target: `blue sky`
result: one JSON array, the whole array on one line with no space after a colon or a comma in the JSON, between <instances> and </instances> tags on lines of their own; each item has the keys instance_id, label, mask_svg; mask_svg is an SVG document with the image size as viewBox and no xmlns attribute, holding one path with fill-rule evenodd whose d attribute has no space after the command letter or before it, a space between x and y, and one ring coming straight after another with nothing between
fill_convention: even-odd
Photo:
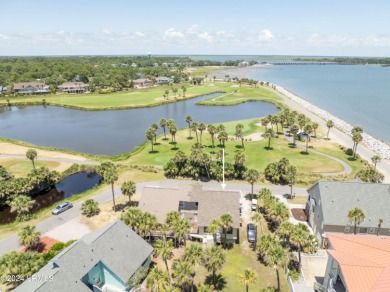
<instances>
[{"instance_id":1,"label":"blue sky","mask_svg":"<svg viewBox=\"0 0 390 292\"><path fill-rule=\"evenodd\" d=\"M155 54L245 54L268 55L339 55L362 56L390 56L390 1L384 0L361 1L357 0L300 0L236 1L227 0L169 1L141 1L119 0L103 1L77 0L0 0L0 55L70 55L93 54L144 54L149 51Z\"/></svg>"}]
</instances>

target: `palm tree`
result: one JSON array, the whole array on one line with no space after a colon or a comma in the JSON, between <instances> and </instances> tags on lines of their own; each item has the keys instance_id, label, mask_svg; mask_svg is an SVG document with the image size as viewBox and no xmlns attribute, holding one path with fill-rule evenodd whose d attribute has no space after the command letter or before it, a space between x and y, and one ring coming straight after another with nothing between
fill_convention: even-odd
<instances>
[{"instance_id":1,"label":"palm tree","mask_svg":"<svg viewBox=\"0 0 390 292\"><path fill-rule=\"evenodd\" d=\"M176 259L178 260L175 260L172 266L173 272L173 277L178 285L182 287L184 291L188 291L190 289L188 289L193 280L195 273L194 265L190 262L185 260L180 259Z\"/></svg>"},{"instance_id":2,"label":"palm tree","mask_svg":"<svg viewBox=\"0 0 390 292\"><path fill-rule=\"evenodd\" d=\"M327 139L329 139L329 135L330 129L334 126L334 122L332 120L328 120L326 124L328 128L327 135Z\"/></svg>"},{"instance_id":3,"label":"palm tree","mask_svg":"<svg viewBox=\"0 0 390 292\"><path fill-rule=\"evenodd\" d=\"M355 133L352 137L353 143L354 141L353 152L353 158L357 157L356 156L357 147L358 145L363 139L362 135L359 133Z\"/></svg>"},{"instance_id":4,"label":"palm tree","mask_svg":"<svg viewBox=\"0 0 390 292\"><path fill-rule=\"evenodd\" d=\"M244 273L239 275L239 282L245 285L246 287L246 291L248 292L249 290L249 285L257 281L257 277L255 273L252 269L247 268L247 269L244 270Z\"/></svg>"},{"instance_id":5,"label":"palm tree","mask_svg":"<svg viewBox=\"0 0 390 292\"><path fill-rule=\"evenodd\" d=\"M211 124L209 125L208 125L207 129L211 137L212 143L212 148L214 148L214 144L215 136L217 133L218 132L216 126L215 126Z\"/></svg>"},{"instance_id":6,"label":"palm tree","mask_svg":"<svg viewBox=\"0 0 390 292\"><path fill-rule=\"evenodd\" d=\"M293 198L293 186L295 182L297 175L297 169L295 166L289 165L287 169L287 171L285 175L285 179L287 183L290 187L290 197Z\"/></svg>"},{"instance_id":7,"label":"palm tree","mask_svg":"<svg viewBox=\"0 0 390 292\"><path fill-rule=\"evenodd\" d=\"M293 144L295 147L296 143L296 137L299 130L299 127L298 126L294 124L294 126L293 124L290 128L290 133L292 134L293 138Z\"/></svg>"},{"instance_id":8,"label":"palm tree","mask_svg":"<svg viewBox=\"0 0 390 292\"><path fill-rule=\"evenodd\" d=\"M199 292L213 292L214 290L211 286L207 285L200 285L199 288L198 286L196 291Z\"/></svg>"},{"instance_id":9,"label":"palm tree","mask_svg":"<svg viewBox=\"0 0 390 292\"><path fill-rule=\"evenodd\" d=\"M181 219L181 216L179 212L177 211L171 211L167 213L165 222L167 226L173 230L176 223L177 222ZM174 241L175 247L177 240L176 239L177 235L178 234L174 233Z\"/></svg>"},{"instance_id":10,"label":"palm tree","mask_svg":"<svg viewBox=\"0 0 390 292\"><path fill-rule=\"evenodd\" d=\"M278 290L276 291L280 291L280 284L279 273L278 268L284 268L286 264L287 258L286 252L280 244L279 244L272 246L268 251L266 255L267 261L275 270L277 278L278 286Z\"/></svg>"},{"instance_id":11,"label":"palm tree","mask_svg":"<svg viewBox=\"0 0 390 292\"><path fill-rule=\"evenodd\" d=\"M183 92L183 97L185 97L185 94L187 90L187 88L183 85L181 88Z\"/></svg>"},{"instance_id":12,"label":"palm tree","mask_svg":"<svg viewBox=\"0 0 390 292\"><path fill-rule=\"evenodd\" d=\"M253 197L254 189L254 184L259 180L260 176L259 172L255 169L250 169L246 171L243 176L246 181L251 185L251 198Z\"/></svg>"},{"instance_id":13,"label":"palm tree","mask_svg":"<svg viewBox=\"0 0 390 292\"><path fill-rule=\"evenodd\" d=\"M285 204L280 202L276 202L276 203L272 205L270 210L269 211L269 217L271 217L273 221L277 223L279 225L284 221L288 220L289 216L289 210L287 206Z\"/></svg>"},{"instance_id":14,"label":"palm tree","mask_svg":"<svg viewBox=\"0 0 390 292\"><path fill-rule=\"evenodd\" d=\"M208 271L212 271L212 275L214 287L216 287L216 271L221 269L224 264L226 260L226 256L224 252L221 247L217 245L213 245L212 247L206 250L203 261L205 267Z\"/></svg>"},{"instance_id":15,"label":"palm tree","mask_svg":"<svg viewBox=\"0 0 390 292\"><path fill-rule=\"evenodd\" d=\"M288 242L286 243L290 244L290 236L294 228L294 224L288 221L285 221L281 223L277 230L277 232L281 238L283 238Z\"/></svg>"},{"instance_id":16,"label":"palm tree","mask_svg":"<svg viewBox=\"0 0 390 292\"><path fill-rule=\"evenodd\" d=\"M188 115L185 117L185 122L188 123L189 132L189 136L191 139L191 127L192 117Z\"/></svg>"},{"instance_id":17,"label":"palm tree","mask_svg":"<svg viewBox=\"0 0 390 292\"><path fill-rule=\"evenodd\" d=\"M349 211L347 215L349 222L353 223L354 225L354 233L356 236L357 227L365 218L365 213L363 209L356 207Z\"/></svg>"},{"instance_id":18,"label":"palm tree","mask_svg":"<svg viewBox=\"0 0 390 292\"><path fill-rule=\"evenodd\" d=\"M118 179L118 171L116 165L111 162L104 162L97 168L97 172L102 176L104 180L107 184L111 184L112 195L113 201L113 207L115 213L116 211L115 197L114 190L114 184Z\"/></svg>"},{"instance_id":19,"label":"palm tree","mask_svg":"<svg viewBox=\"0 0 390 292\"><path fill-rule=\"evenodd\" d=\"M34 149L28 149L26 153L26 155L27 159L31 160L33 167L34 171L35 169L35 165L34 161L37 157L37 151Z\"/></svg>"},{"instance_id":20,"label":"palm tree","mask_svg":"<svg viewBox=\"0 0 390 292\"><path fill-rule=\"evenodd\" d=\"M162 126L164 133L164 139L166 139L166 134L167 120L163 118L164 119L161 119L159 123L160 125L161 128Z\"/></svg>"},{"instance_id":21,"label":"palm tree","mask_svg":"<svg viewBox=\"0 0 390 292\"><path fill-rule=\"evenodd\" d=\"M135 194L136 190L136 184L132 181L128 180L130 181L126 181L122 184L121 189L123 195L127 195L129 199L129 202L131 202L131 197Z\"/></svg>"},{"instance_id":22,"label":"palm tree","mask_svg":"<svg viewBox=\"0 0 390 292\"><path fill-rule=\"evenodd\" d=\"M213 235L214 243L216 242L216 235L219 231L221 227L221 223L219 219L213 219L209 225L207 230L208 230L209 233Z\"/></svg>"},{"instance_id":23,"label":"palm tree","mask_svg":"<svg viewBox=\"0 0 390 292\"><path fill-rule=\"evenodd\" d=\"M269 235L264 235L259 238L258 243L258 247L261 254L264 257L271 248L279 243L279 239L273 234L267 234Z\"/></svg>"},{"instance_id":24,"label":"palm tree","mask_svg":"<svg viewBox=\"0 0 390 292\"><path fill-rule=\"evenodd\" d=\"M179 243L180 244L182 238L184 241L184 246L186 246L186 237L187 235L190 231L191 225L187 219L185 218L180 217L180 219L174 222L173 226L173 230L177 236Z\"/></svg>"},{"instance_id":25,"label":"palm tree","mask_svg":"<svg viewBox=\"0 0 390 292\"><path fill-rule=\"evenodd\" d=\"M376 168L377 163L380 163L382 159L380 155L374 155L371 159L371 160L374 165L375 170Z\"/></svg>"},{"instance_id":26,"label":"palm tree","mask_svg":"<svg viewBox=\"0 0 390 292\"><path fill-rule=\"evenodd\" d=\"M165 90L165 95L168 99L169 97L169 90Z\"/></svg>"},{"instance_id":27,"label":"palm tree","mask_svg":"<svg viewBox=\"0 0 390 292\"><path fill-rule=\"evenodd\" d=\"M173 124L169 126L169 130L172 137L172 142L176 142L176 140L175 136L177 132L177 128L175 124Z\"/></svg>"},{"instance_id":28,"label":"palm tree","mask_svg":"<svg viewBox=\"0 0 390 292\"><path fill-rule=\"evenodd\" d=\"M274 132L272 128L269 128L269 130L268 128L262 136L267 139L268 139L268 145L267 149L270 150L271 148L270 149L271 142L271 138L275 137L275 136Z\"/></svg>"},{"instance_id":29,"label":"palm tree","mask_svg":"<svg viewBox=\"0 0 390 292\"><path fill-rule=\"evenodd\" d=\"M262 118L261 120L261 124L264 128L266 132L267 129L267 125L269 124L269 120L266 118Z\"/></svg>"},{"instance_id":30,"label":"palm tree","mask_svg":"<svg viewBox=\"0 0 390 292\"><path fill-rule=\"evenodd\" d=\"M197 143L199 143L198 134L198 128L199 124L197 122L193 122L191 126L191 130L194 132L195 132L197 140Z\"/></svg>"},{"instance_id":31,"label":"palm tree","mask_svg":"<svg viewBox=\"0 0 390 292\"><path fill-rule=\"evenodd\" d=\"M99 213L99 211L100 211L98 202L92 199L87 199L87 200L83 202L81 208L83 216L84 215L87 217L91 217Z\"/></svg>"},{"instance_id":32,"label":"palm tree","mask_svg":"<svg viewBox=\"0 0 390 292\"><path fill-rule=\"evenodd\" d=\"M310 138L310 136L313 130L312 126L309 124L305 126L304 131L307 136L306 139L306 153L308 153L308 145Z\"/></svg>"},{"instance_id":33,"label":"palm tree","mask_svg":"<svg viewBox=\"0 0 390 292\"><path fill-rule=\"evenodd\" d=\"M242 145L241 145L243 149L245 148L244 145L244 137L243 130L238 128L238 130L236 127L235 136L235 137L241 140Z\"/></svg>"},{"instance_id":34,"label":"palm tree","mask_svg":"<svg viewBox=\"0 0 390 292\"><path fill-rule=\"evenodd\" d=\"M201 264L202 260L203 251L201 245L195 244L191 244L191 245L185 248L185 251L183 256L184 260L190 262L192 265Z\"/></svg>"},{"instance_id":35,"label":"palm tree","mask_svg":"<svg viewBox=\"0 0 390 292\"><path fill-rule=\"evenodd\" d=\"M310 234L309 230L307 226L301 223L298 223L300 224L294 226L293 230L290 236L290 240L298 249L298 253L299 265L298 269L300 272L301 266L301 251L303 248L307 243L308 238Z\"/></svg>"},{"instance_id":36,"label":"palm tree","mask_svg":"<svg viewBox=\"0 0 390 292\"><path fill-rule=\"evenodd\" d=\"M261 230L261 234L263 234L263 230L262 221L263 218L261 214L257 212L253 214L251 218L251 220L252 220L259 225Z\"/></svg>"},{"instance_id":37,"label":"palm tree","mask_svg":"<svg viewBox=\"0 0 390 292\"><path fill-rule=\"evenodd\" d=\"M147 130L145 134L146 138L151 142L152 152L154 151L153 147L154 143L154 140L156 136L156 133L154 129L151 128Z\"/></svg>"},{"instance_id":38,"label":"palm tree","mask_svg":"<svg viewBox=\"0 0 390 292\"><path fill-rule=\"evenodd\" d=\"M200 143L202 146L202 135L203 131L207 130L206 129L206 125L204 123L200 123L198 126L198 130L200 133Z\"/></svg>"},{"instance_id":39,"label":"palm tree","mask_svg":"<svg viewBox=\"0 0 390 292\"><path fill-rule=\"evenodd\" d=\"M280 121L280 117L278 115L274 115L272 116L270 122L271 120L272 129L274 124L275 125L276 125L277 128L276 133L280 132L278 130L278 124Z\"/></svg>"},{"instance_id":40,"label":"palm tree","mask_svg":"<svg viewBox=\"0 0 390 292\"><path fill-rule=\"evenodd\" d=\"M30 246L28 247L33 248L39 243L41 233L38 231L37 231L35 226L28 225L24 227L23 227L19 233L18 234L20 238L18 242L22 245Z\"/></svg>"},{"instance_id":41,"label":"palm tree","mask_svg":"<svg viewBox=\"0 0 390 292\"><path fill-rule=\"evenodd\" d=\"M379 218L378 221L377 237L378 236L379 236L382 224L384 220L381 218Z\"/></svg>"},{"instance_id":42,"label":"palm tree","mask_svg":"<svg viewBox=\"0 0 390 292\"><path fill-rule=\"evenodd\" d=\"M313 122L312 125L312 126L314 133L314 137L318 137L316 135L316 130L318 129L319 125L317 122Z\"/></svg>"},{"instance_id":43,"label":"palm tree","mask_svg":"<svg viewBox=\"0 0 390 292\"><path fill-rule=\"evenodd\" d=\"M164 262L170 279L170 273L168 265L168 260L171 260L173 257L173 248L174 250L173 244L171 240L166 240L158 239L154 245L154 247L155 251L158 257L159 255Z\"/></svg>"},{"instance_id":44,"label":"palm tree","mask_svg":"<svg viewBox=\"0 0 390 292\"><path fill-rule=\"evenodd\" d=\"M224 248L226 248L227 244L227 231L231 229L233 225L234 219L232 215L228 213L224 213L226 214L221 215L220 219L221 225L222 229L223 227L224 235Z\"/></svg>"},{"instance_id":45,"label":"palm tree","mask_svg":"<svg viewBox=\"0 0 390 292\"><path fill-rule=\"evenodd\" d=\"M14 212L16 212L18 216L28 213L33 206L34 206L35 200L33 200L29 197L25 195L17 195L9 202L9 206L11 207L10 211L13 213Z\"/></svg>"},{"instance_id":46,"label":"palm tree","mask_svg":"<svg viewBox=\"0 0 390 292\"><path fill-rule=\"evenodd\" d=\"M156 217L155 215L148 212L143 212L145 213L142 213L139 219L138 227L141 235L142 235L145 239L148 233L149 236L149 242L151 238L151 231L157 229L158 222Z\"/></svg>"},{"instance_id":47,"label":"palm tree","mask_svg":"<svg viewBox=\"0 0 390 292\"><path fill-rule=\"evenodd\" d=\"M138 229L140 218L142 214L142 211L139 209L134 207L130 207L126 212L122 214L121 219L124 223L132 228L132 230L134 230Z\"/></svg>"},{"instance_id":48,"label":"palm tree","mask_svg":"<svg viewBox=\"0 0 390 292\"><path fill-rule=\"evenodd\" d=\"M166 292L170 285L170 280L169 273L161 270L156 266L150 271L150 272L147 278L147 288L150 288L152 292Z\"/></svg>"},{"instance_id":49,"label":"palm tree","mask_svg":"<svg viewBox=\"0 0 390 292\"><path fill-rule=\"evenodd\" d=\"M223 147L225 147L225 143L228 139L228 135L227 132L223 131L220 131L218 134L218 138Z\"/></svg>"}]
</instances>

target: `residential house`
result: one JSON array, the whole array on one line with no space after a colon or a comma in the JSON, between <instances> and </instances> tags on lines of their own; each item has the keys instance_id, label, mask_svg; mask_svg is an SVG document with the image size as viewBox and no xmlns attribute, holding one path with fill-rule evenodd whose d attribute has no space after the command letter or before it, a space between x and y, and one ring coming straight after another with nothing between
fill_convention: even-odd
<instances>
[{"instance_id":1,"label":"residential house","mask_svg":"<svg viewBox=\"0 0 390 292\"><path fill-rule=\"evenodd\" d=\"M82 82L66 82L59 86L58 87L58 88L60 92L71 93L83 93L87 91L89 91L89 85Z\"/></svg>"},{"instance_id":2,"label":"residential house","mask_svg":"<svg viewBox=\"0 0 390 292\"><path fill-rule=\"evenodd\" d=\"M213 240L213 235L208 232L207 228L213 219L218 219L225 213L231 214L234 220L232 228L227 233L227 243L239 243L239 235L241 204L241 193L238 191L204 190L201 185L195 185L191 187L169 188L147 187L143 189L139 205L140 209L145 212L149 212L155 215L160 224L164 223L168 212L173 211L179 211L182 217L187 219L191 224L190 237L204 240L204 242L211 245ZM217 242L223 241L223 232L222 228L217 235Z\"/></svg>"},{"instance_id":3,"label":"residential house","mask_svg":"<svg viewBox=\"0 0 390 292\"><path fill-rule=\"evenodd\" d=\"M133 63L132 62L131 67L136 68L139 66L135 63Z\"/></svg>"},{"instance_id":4,"label":"residential house","mask_svg":"<svg viewBox=\"0 0 390 292\"><path fill-rule=\"evenodd\" d=\"M156 79L156 83L159 84L168 84L173 82L174 80L171 78L163 76L164 77L157 77Z\"/></svg>"},{"instance_id":5,"label":"residential house","mask_svg":"<svg viewBox=\"0 0 390 292\"><path fill-rule=\"evenodd\" d=\"M45 84L41 82L25 82L23 83L15 83L13 84L14 92L20 94L45 94L49 93L49 86L45 86Z\"/></svg>"},{"instance_id":6,"label":"residential house","mask_svg":"<svg viewBox=\"0 0 390 292\"><path fill-rule=\"evenodd\" d=\"M326 291L342 292L346 291L351 292L369 292L390 291L390 237L344 234L336 234L330 233L328 236L330 247L327 251L328 255L328 260L323 285Z\"/></svg>"},{"instance_id":7,"label":"residential house","mask_svg":"<svg viewBox=\"0 0 390 292\"><path fill-rule=\"evenodd\" d=\"M6 93L7 91L7 87L1 86L0 87L0 94Z\"/></svg>"},{"instance_id":8,"label":"residential house","mask_svg":"<svg viewBox=\"0 0 390 292\"><path fill-rule=\"evenodd\" d=\"M85 236L71 245L56 256L46 265L30 278L17 287L15 291L26 291L30 292L34 291L45 292L60 291L85 292L92 291L96 292L101 291L119 292L120 291L129 291L132 287L127 284L129 278L142 268L149 268L151 260L152 247L120 220L116 220L99 230Z\"/></svg>"},{"instance_id":9,"label":"residential house","mask_svg":"<svg viewBox=\"0 0 390 292\"><path fill-rule=\"evenodd\" d=\"M243 62L238 63L238 67L243 67L250 66L250 63L245 61L241 61Z\"/></svg>"},{"instance_id":10,"label":"residential house","mask_svg":"<svg viewBox=\"0 0 390 292\"><path fill-rule=\"evenodd\" d=\"M153 84L154 84L152 80L144 78L139 78L141 79L136 79L132 81L134 88L145 88L153 86Z\"/></svg>"},{"instance_id":11,"label":"residential house","mask_svg":"<svg viewBox=\"0 0 390 292\"><path fill-rule=\"evenodd\" d=\"M359 181L346 182L330 181L319 181L308 189L308 199L305 212L314 233L320 241L321 245L326 243L327 232L350 233L354 233L354 224L349 222L347 215L350 210L355 207L363 208L365 214L365 220L358 225L357 229L357 233L362 234L379 234L383 236L390 236L390 214L389 210L390 202L390 184L385 184L367 183ZM384 219L379 230L378 223L379 219Z\"/></svg>"}]
</instances>

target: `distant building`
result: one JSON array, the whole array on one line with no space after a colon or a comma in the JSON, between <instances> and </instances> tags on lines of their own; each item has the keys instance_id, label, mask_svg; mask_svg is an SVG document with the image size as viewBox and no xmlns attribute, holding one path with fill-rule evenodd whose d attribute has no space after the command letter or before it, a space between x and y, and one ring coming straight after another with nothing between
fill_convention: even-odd
<instances>
[{"instance_id":1,"label":"distant building","mask_svg":"<svg viewBox=\"0 0 390 292\"><path fill-rule=\"evenodd\" d=\"M7 91L7 87L0 86L0 94L6 93Z\"/></svg>"},{"instance_id":2,"label":"distant building","mask_svg":"<svg viewBox=\"0 0 390 292\"><path fill-rule=\"evenodd\" d=\"M153 63L153 67L159 67L159 64L157 63Z\"/></svg>"},{"instance_id":3,"label":"distant building","mask_svg":"<svg viewBox=\"0 0 390 292\"><path fill-rule=\"evenodd\" d=\"M250 63L245 61L238 63L239 68L240 67L243 67L250 66Z\"/></svg>"},{"instance_id":4,"label":"distant building","mask_svg":"<svg viewBox=\"0 0 390 292\"><path fill-rule=\"evenodd\" d=\"M66 82L59 86L58 85L58 89L60 92L71 93L85 93L83 92L89 91L89 85L82 82Z\"/></svg>"},{"instance_id":5,"label":"distant building","mask_svg":"<svg viewBox=\"0 0 390 292\"><path fill-rule=\"evenodd\" d=\"M172 83L174 80L173 79L168 77L163 76L161 77L157 77L156 79L156 83L159 84L165 84Z\"/></svg>"},{"instance_id":6,"label":"distant building","mask_svg":"<svg viewBox=\"0 0 390 292\"><path fill-rule=\"evenodd\" d=\"M133 63L132 62L131 67L136 68L139 66L135 63Z\"/></svg>"},{"instance_id":7,"label":"distant building","mask_svg":"<svg viewBox=\"0 0 390 292\"><path fill-rule=\"evenodd\" d=\"M363 209L366 216L365 220L357 226L357 234L376 234L378 231L378 219L384 219L378 234L385 236L390 236L390 214L389 210L390 202L390 185L378 183L367 183L356 181L349 182L327 181L319 181L308 189L308 199L305 212L307 216L309 223L321 244L326 244L327 233L331 232L336 233L354 233L354 225L348 221L347 213L354 207L358 207Z\"/></svg>"},{"instance_id":8,"label":"distant building","mask_svg":"<svg viewBox=\"0 0 390 292\"><path fill-rule=\"evenodd\" d=\"M13 84L14 90L15 93L22 94L44 94L49 93L50 89L49 86L45 86L45 84L41 82L25 82L23 83L15 83Z\"/></svg>"},{"instance_id":9,"label":"distant building","mask_svg":"<svg viewBox=\"0 0 390 292\"><path fill-rule=\"evenodd\" d=\"M134 88L145 88L153 86L153 84L154 84L152 80L144 78L139 78L141 79L136 79L132 81Z\"/></svg>"},{"instance_id":10,"label":"distant building","mask_svg":"<svg viewBox=\"0 0 390 292\"><path fill-rule=\"evenodd\" d=\"M167 213L171 211L179 211L182 217L187 219L191 224L190 237L195 238L202 239L204 243L210 246L214 239L207 229L212 220L220 218L223 214L228 213L232 215L233 219L233 227L227 233L227 243L238 243L241 211L241 193L238 191L226 191L204 190L201 185L195 185L190 189L186 187L176 188L168 188L146 187L143 189L139 205L140 210L149 212L155 215L159 223L163 224L166 218ZM217 234L217 242L224 241L222 228Z\"/></svg>"},{"instance_id":11,"label":"distant building","mask_svg":"<svg viewBox=\"0 0 390 292\"><path fill-rule=\"evenodd\" d=\"M390 291L390 237L362 235L340 234L335 234L329 233L328 238L330 243L330 247L327 251L328 255L328 261L324 277L323 290L320 291L337 291L360 292L371 292Z\"/></svg>"},{"instance_id":12,"label":"distant building","mask_svg":"<svg viewBox=\"0 0 390 292\"><path fill-rule=\"evenodd\" d=\"M110 291L119 292L130 291L132 287L127 283L131 276L141 269L148 269L151 262L151 255L153 248L130 228L118 219L99 230L85 236L71 245L56 256L45 266L41 269L28 280L25 281L13 291L23 292L22 291L30 292L35 291L44 292L63 291L82 292L95 291L93 292L106 291Z\"/></svg>"}]
</instances>

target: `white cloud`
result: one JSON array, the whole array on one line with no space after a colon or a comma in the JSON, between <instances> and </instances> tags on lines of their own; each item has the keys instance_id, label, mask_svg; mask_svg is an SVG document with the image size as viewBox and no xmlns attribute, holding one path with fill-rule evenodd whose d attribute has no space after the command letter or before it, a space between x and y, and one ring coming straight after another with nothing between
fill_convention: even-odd
<instances>
[{"instance_id":1,"label":"white cloud","mask_svg":"<svg viewBox=\"0 0 390 292\"><path fill-rule=\"evenodd\" d=\"M334 47L390 47L390 36L383 36L372 35L365 37L354 37L346 35L337 35L323 36L317 33L313 33L308 39L308 43L313 46Z\"/></svg>"},{"instance_id":2,"label":"white cloud","mask_svg":"<svg viewBox=\"0 0 390 292\"><path fill-rule=\"evenodd\" d=\"M272 32L268 29L263 29L258 36L258 40L263 41L270 41L275 38Z\"/></svg>"},{"instance_id":3,"label":"white cloud","mask_svg":"<svg viewBox=\"0 0 390 292\"><path fill-rule=\"evenodd\" d=\"M0 40L7 40L11 39L10 36L2 34L0 34Z\"/></svg>"},{"instance_id":4,"label":"white cloud","mask_svg":"<svg viewBox=\"0 0 390 292\"><path fill-rule=\"evenodd\" d=\"M199 33L198 35L199 39L206 40L208 42L212 42L214 38L215 37L211 36L208 32L202 32L204 33Z\"/></svg>"},{"instance_id":5,"label":"white cloud","mask_svg":"<svg viewBox=\"0 0 390 292\"><path fill-rule=\"evenodd\" d=\"M107 35L111 35L112 32L108 29L106 28L105 27L102 31L102 33Z\"/></svg>"},{"instance_id":6,"label":"white cloud","mask_svg":"<svg viewBox=\"0 0 390 292\"><path fill-rule=\"evenodd\" d=\"M184 36L183 32L175 30L174 28L168 28L164 33L163 38L166 40L171 40L180 39L184 38Z\"/></svg>"}]
</instances>

